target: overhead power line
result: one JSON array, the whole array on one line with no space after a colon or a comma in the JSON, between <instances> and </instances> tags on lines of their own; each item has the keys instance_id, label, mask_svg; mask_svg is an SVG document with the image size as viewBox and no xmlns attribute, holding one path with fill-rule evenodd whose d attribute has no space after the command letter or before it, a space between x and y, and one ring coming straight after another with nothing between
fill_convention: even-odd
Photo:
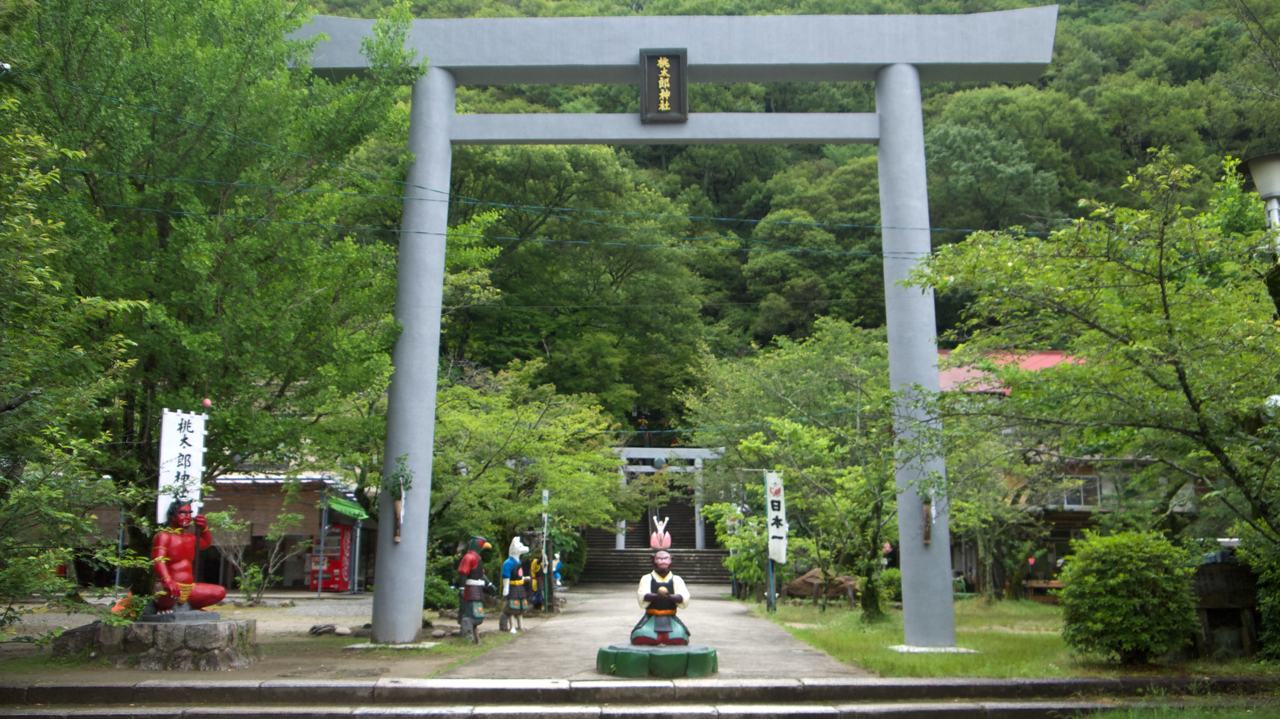
<instances>
[{"instance_id":1,"label":"overhead power line","mask_svg":"<svg viewBox=\"0 0 1280 719\"><path fill-rule=\"evenodd\" d=\"M598 240L569 240L544 237L526 237L503 235L492 235L451 231L444 233L367 225L351 225L263 216L241 216L218 213L148 207L115 203L105 203L97 206L107 209L115 209L146 214L155 214L173 217L186 217L251 224L276 224L323 229L341 233L374 233L379 234L436 237L464 237L502 243L532 243L552 245L607 247L668 251L709 251L735 253L754 248L796 254L810 254L823 256L913 258L928 256L928 252L900 251L886 251L874 249L828 249L739 240L744 246L725 247ZM700 242L725 240L724 236L687 236L673 239L677 242ZM649 228L625 228L631 232L650 234Z\"/></svg>"},{"instance_id":2,"label":"overhead power line","mask_svg":"<svg viewBox=\"0 0 1280 719\"><path fill-rule=\"evenodd\" d=\"M296 188L277 184L154 175L143 173L122 172L76 166L65 166L66 172L122 177L137 180L253 190L278 191L288 194L317 194L321 196L405 202L452 202L480 207L551 215L561 219L575 215L595 215L614 219L621 218L651 221L682 221L692 223L732 224L758 226L801 227L833 231L850 230L878 233L887 230L926 230L936 233L972 234L984 228L934 226L930 227L896 226L862 223L837 223L687 214L650 213L567 206L557 206L510 202L457 195L446 199L446 191L405 183L405 187L422 189L440 195L430 198L401 194L360 193L334 189ZM582 223L605 228L631 230L632 226L583 220ZM1047 236L1049 232L1022 230L1028 236ZM1054 224L1071 223L1071 218L1058 218Z\"/></svg>"},{"instance_id":3,"label":"overhead power line","mask_svg":"<svg viewBox=\"0 0 1280 719\"><path fill-rule=\"evenodd\" d=\"M68 88L74 92L203 130L217 136L253 147L272 150L367 180L385 183L437 195L440 199L414 196L406 193L386 194L343 193L348 196L372 199L394 199L400 202L412 201L441 201L451 193L446 190L409 183L402 178L358 172L334 162L289 149L210 124L207 120L194 121L154 105L143 105L112 95L85 90L75 83L37 73L29 73ZM828 230L849 230L879 232L887 229L924 230L939 233L971 234L982 228L936 226L928 228L914 227L897 227L873 224L808 222L692 214L688 215L620 212L588 208L526 204L462 196L452 198L460 203L504 209L570 214L599 214L611 217L637 217L645 219L677 219L692 222L709 222L718 224L800 226ZM312 192L315 190L257 183L247 183L203 178L159 177L142 174L100 170L96 172L173 182L261 189L277 189L292 193ZM1059 218L1054 224L1070 222L1070 218ZM83 168L69 168L70 171L94 171ZM1025 231L1029 236L1048 233Z\"/></svg>"}]
</instances>

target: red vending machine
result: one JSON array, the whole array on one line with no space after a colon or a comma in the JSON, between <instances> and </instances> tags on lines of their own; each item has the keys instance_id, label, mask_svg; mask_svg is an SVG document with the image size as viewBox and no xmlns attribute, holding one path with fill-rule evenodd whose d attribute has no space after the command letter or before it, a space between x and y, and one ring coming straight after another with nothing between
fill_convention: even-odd
<instances>
[{"instance_id":1,"label":"red vending machine","mask_svg":"<svg viewBox=\"0 0 1280 719\"><path fill-rule=\"evenodd\" d=\"M309 555L308 586L311 591L346 592L350 590L350 584L352 557L353 527L348 525L332 524L322 543Z\"/></svg>"}]
</instances>

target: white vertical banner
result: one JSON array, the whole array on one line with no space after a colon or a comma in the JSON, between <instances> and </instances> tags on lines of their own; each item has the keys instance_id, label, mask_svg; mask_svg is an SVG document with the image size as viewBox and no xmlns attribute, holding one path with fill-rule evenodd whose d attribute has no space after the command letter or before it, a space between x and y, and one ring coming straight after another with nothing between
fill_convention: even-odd
<instances>
[{"instance_id":1,"label":"white vertical banner","mask_svg":"<svg viewBox=\"0 0 1280 719\"><path fill-rule=\"evenodd\" d=\"M175 499L182 498L192 503L194 509L199 510L203 472L203 460L207 415L163 409L160 445L158 490L156 522L164 524L169 507Z\"/></svg>"},{"instance_id":2,"label":"white vertical banner","mask_svg":"<svg viewBox=\"0 0 1280 719\"><path fill-rule=\"evenodd\" d=\"M786 563L788 528L786 517L784 488L781 474L777 472L767 471L765 477L766 510L768 539L768 553L769 559L782 564Z\"/></svg>"}]
</instances>

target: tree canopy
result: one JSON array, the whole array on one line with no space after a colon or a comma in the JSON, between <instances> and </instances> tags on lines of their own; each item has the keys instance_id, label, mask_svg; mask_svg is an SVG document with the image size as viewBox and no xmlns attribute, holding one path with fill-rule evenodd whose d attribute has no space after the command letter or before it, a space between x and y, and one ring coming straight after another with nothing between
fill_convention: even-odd
<instances>
[{"instance_id":1,"label":"tree canopy","mask_svg":"<svg viewBox=\"0 0 1280 719\"><path fill-rule=\"evenodd\" d=\"M160 411L212 403L207 462L211 475L235 470L342 469L358 488L377 488L392 343L395 264L406 166L409 84L429 58L406 58L401 45L410 17L981 12L1039 5L1033 0L643 0L385 2L336 0L315 4L324 12L382 18L364 49L374 65L367 77L322 78L306 70L311 43L291 39L311 5L274 0L47 2L15 3L0 12L0 113L4 139L0 297L5 335L0 357L0 462L8 482L63 463L63 477L113 476L117 490L154 486ZM840 492L880 502L880 435L844 423L857 407L879 417L882 393L851 395L850 376L884 369L877 338L884 319L876 158L870 146L466 147L455 152L442 351L440 498L441 530L490 512L495 532L527 523L529 492L562 480L508 468L505 461L579 478L608 470L603 443L722 442L741 460L824 474L806 520L825 533L821 504ZM1246 0L1077 3L1061 5L1054 60L1043 78L1022 86L933 84L924 88L932 223L940 258L921 279L943 289L939 317L962 361L982 362L992 352L1054 347L1078 357L1002 407L1055 435L1065 453L1111 452L1159 460L1164 482L1195 484L1265 536L1276 537L1267 376L1275 330L1256 245L1259 215L1233 174L1216 187L1199 179L1217 171L1223 155L1254 155L1280 134L1279 8ZM873 111L870 83L742 83L691 87L692 111ZM459 112L636 112L634 86L460 87ZM520 453L502 454L499 438L529 424L528 409L546 407L545 436ZM824 547L870 563L875 521ZM607 523L623 498L610 496L563 508L583 524ZM466 443L474 417L496 418L484 451ZM456 466L481 467L488 456L503 458L491 475L457 483ZM775 397L760 396L736 374L750 370L774 382ZM143 518L146 496L119 497ZM1181 158L1148 164L1159 145ZM718 432L726 425L754 427L744 435ZM994 367L1011 384L1027 379ZM553 462L555 442L572 450Z\"/></svg>"},{"instance_id":2,"label":"tree canopy","mask_svg":"<svg viewBox=\"0 0 1280 719\"><path fill-rule=\"evenodd\" d=\"M1132 479L1149 481L1164 493L1168 513L1181 485L1192 487L1204 502L1222 502L1241 521L1273 543L1280 542L1280 493L1277 489L1275 458L1280 429L1271 397L1277 392L1274 368L1280 360L1280 328L1275 321L1276 306L1263 279L1274 260L1263 243L1260 202L1244 190L1234 162L1227 162L1222 180L1213 187L1207 210L1196 207L1206 189L1198 171L1162 151L1124 184L1129 204L1094 203L1088 217L1041 238L1014 232L977 233L964 243L943 248L917 277L941 291L964 291L970 298L962 323L950 333L960 344L953 356L957 361L988 369L1010 392L982 410L1021 428L1034 428L1031 446L1052 447L1068 456L1129 458L1143 462ZM1047 348L1064 349L1071 361L1029 372L1001 359L1009 354Z\"/></svg>"}]
</instances>

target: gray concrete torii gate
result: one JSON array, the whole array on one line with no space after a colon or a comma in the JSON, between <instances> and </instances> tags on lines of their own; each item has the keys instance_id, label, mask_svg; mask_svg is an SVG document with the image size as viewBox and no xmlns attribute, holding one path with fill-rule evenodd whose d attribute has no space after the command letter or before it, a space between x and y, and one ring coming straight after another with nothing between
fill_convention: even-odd
<instances>
[{"instance_id":1,"label":"gray concrete torii gate","mask_svg":"<svg viewBox=\"0 0 1280 719\"><path fill-rule=\"evenodd\" d=\"M448 199L452 144L650 143L877 143L891 387L937 392L935 311L932 292L899 286L913 266L931 251L920 86L927 81L1031 81L1051 62L1057 6L969 15L875 16L626 17L414 20L406 45L431 64L413 88L409 146L415 156L406 182L399 258L396 315L403 328L394 352L394 373L389 398L386 472L404 454L415 481L406 495L401 543L393 543L390 521L379 524L373 616L373 640L384 643L409 643L419 637L426 558ZM636 83L641 80L640 51L645 48L686 48L688 82L875 81L876 113L689 113L687 123L642 125L639 114L459 115L455 113L455 86L525 83ZM945 475L944 459L938 456L900 464L896 471L906 645L944 649L955 644L946 496L922 500L915 488L921 478ZM328 37L316 47L311 68L328 73L360 72L369 65L359 49L374 21L320 16L297 35ZM910 436L923 417L904 403L899 436ZM381 516L391 516L391 497L381 497Z\"/></svg>"}]
</instances>

